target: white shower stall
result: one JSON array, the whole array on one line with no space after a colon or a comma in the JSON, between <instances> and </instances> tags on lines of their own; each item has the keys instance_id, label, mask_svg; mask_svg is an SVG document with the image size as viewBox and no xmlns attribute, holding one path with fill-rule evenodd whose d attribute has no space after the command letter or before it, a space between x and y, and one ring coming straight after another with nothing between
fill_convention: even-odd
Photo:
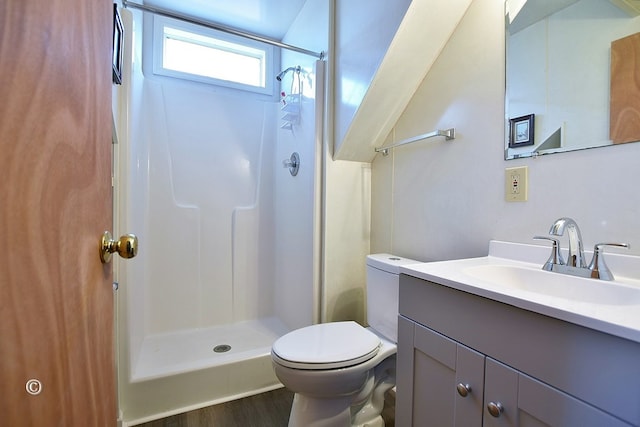
<instances>
[{"instance_id":1,"label":"white shower stall","mask_svg":"<svg viewBox=\"0 0 640 427\"><path fill-rule=\"evenodd\" d=\"M182 80L155 76L143 70L142 13L126 11L122 15L132 42L125 50L134 60L125 65L125 80L119 92L118 142L116 146L116 229L137 234L140 248L137 258L118 265L117 319L120 416L124 422L139 422L280 387L271 369L270 346L277 336L319 320L321 159L324 99L324 62L307 55L282 53L282 68L301 66L299 70L287 73L281 81L287 105L280 99L266 99L255 95ZM284 163L295 152L300 156L299 172L294 177Z\"/></svg>"}]
</instances>

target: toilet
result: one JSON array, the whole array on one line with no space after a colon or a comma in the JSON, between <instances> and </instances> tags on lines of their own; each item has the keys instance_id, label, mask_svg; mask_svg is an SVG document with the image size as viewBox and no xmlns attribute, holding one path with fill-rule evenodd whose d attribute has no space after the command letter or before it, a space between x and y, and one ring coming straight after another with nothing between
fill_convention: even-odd
<instances>
[{"instance_id":1,"label":"toilet","mask_svg":"<svg viewBox=\"0 0 640 427\"><path fill-rule=\"evenodd\" d=\"M369 327L364 327L353 321L322 323L302 328L286 334L274 342L271 353L275 374L284 386L295 393L289 421L289 427L342 427L354 426L381 427L385 425L381 417L385 393L395 385L395 379L399 278L399 267L416 261L387 254L374 254L367 257L367 315Z\"/></svg>"}]
</instances>

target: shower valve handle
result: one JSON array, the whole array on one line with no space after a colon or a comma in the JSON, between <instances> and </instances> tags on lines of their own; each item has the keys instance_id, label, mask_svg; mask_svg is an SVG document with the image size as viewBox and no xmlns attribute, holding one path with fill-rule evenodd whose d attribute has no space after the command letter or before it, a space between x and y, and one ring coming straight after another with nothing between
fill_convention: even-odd
<instances>
[{"instance_id":1,"label":"shower valve handle","mask_svg":"<svg viewBox=\"0 0 640 427\"><path fill-rule=\"evenodd\" d=\"M292 176L296 176L298 172L300 164L300 160L299 155L297 152L293 152L295 153L292 153L289 159L287 159L283 160L283 166L284 168L288 168Z\"/></svg>"}]
</instances>

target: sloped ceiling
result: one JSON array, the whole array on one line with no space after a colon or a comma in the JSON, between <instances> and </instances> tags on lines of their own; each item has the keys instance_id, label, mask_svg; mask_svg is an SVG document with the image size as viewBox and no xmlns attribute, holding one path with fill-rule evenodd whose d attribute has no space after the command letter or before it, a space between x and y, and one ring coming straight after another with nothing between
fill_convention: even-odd
<instances>
[{"instance_id":1,"label":"sloped ceiling","mask_svg":"<svg viewBox=\"0 0 640 427\"><path fill-rule=\"evenodd\" d=\"M342 141L335 141L334 159L371 162L375 156L375 148L382 146L387 136L410 101L413 95L435 61L464 15L472 0L443 0L436 2L432 0L413 0L357 111L349 128Z\"/></svg>"},{"instance_id":2,"label":"sloped ceiling","mask_svg":"<svg viewBox=\"0 0 640 427\"><path fill-rule=\"evenodd\" d=\"M510 34L514 34L519 31L577 2L579 0L512 0L508 2L508 9L510 22L509 29ZM610 2L633 17L640 15L640 0L610 0Z\"/></svg>"},{"instance_id":3,"label":"sloped ceiling","mask_svg":"<svg viewBox=\"0 0 640 427\"><path fill-rule=\"evenodd\" d=\"M509 17L510 21L509 30L510 34L514 34L519 31L577 2L579 0L536 0L534 1L525 1L516 8L518 10L509 10ZM518 3L511 1L509 7L513 3Z\"/></svg>"}]
</instances>

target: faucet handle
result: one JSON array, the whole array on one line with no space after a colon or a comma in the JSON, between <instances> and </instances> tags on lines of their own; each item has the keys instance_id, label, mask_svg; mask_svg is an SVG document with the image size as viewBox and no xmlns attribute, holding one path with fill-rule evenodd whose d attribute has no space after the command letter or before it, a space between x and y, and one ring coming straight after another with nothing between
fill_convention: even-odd
<instances>
[{"instance_id":1,"label":"faucet handle","mask_svg":"<svg viewBox=\"0 0 640 427\"><path fill-rule=\"evenodd\" d=\"M534 236L533 239L536 240L548 240L552 242L552 252L549 258L545 263L541 269L548 271L552 271L554 264L559 265L564 265L565 262L560 251L560 246L559 239L554 238L545 236Z\"/></svg>"},{"instance_id":2,"label":"faucet handle","mask_svg":"<svg viewBox=\"0 0 640 427\"><path fill-rule=\"evenodd\" d=\"M605 246L629 248L631 246L627 243L599 243L594 246L593 257L591 262L587 268L591 271L590 276L592 278L604 280L614 280L613 275L608 267L605 262L603 254L604 253L603 249Z\"/></svg>"}]
</instances>

